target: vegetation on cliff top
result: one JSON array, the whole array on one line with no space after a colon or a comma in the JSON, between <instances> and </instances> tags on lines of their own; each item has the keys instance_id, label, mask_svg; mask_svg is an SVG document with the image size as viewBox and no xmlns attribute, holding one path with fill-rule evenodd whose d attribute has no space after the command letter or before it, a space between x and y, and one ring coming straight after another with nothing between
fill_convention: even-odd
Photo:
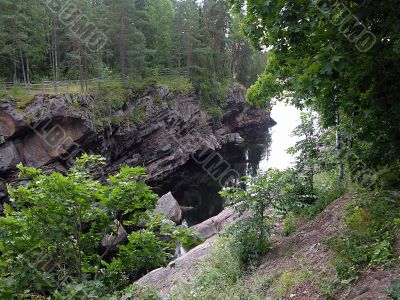
<instances>
[{"instance_id":1,"label":"vegetation on cliff top","mask_svg":"<svg viewBox=\"0 0 400 300\"><path fill-rule=\"evenodd\" d=\"M229 81L235 80L247 87L257 80L257 75L263 71L266 59L266 54L253 49L240 30L240 16L231 14L230 9L226 2L221 0L212 0L201 2L192 0L176 1L166 0L102 1L72 0L67 2L59 1L19 1L0 0L0 28L4 29L0 35L0 78L1 88L6 87L8 93L21 99L22 105L35 93L43 92L48 93L81 92L85 93L96 88L98 84L90 79L118 78L125 84L133 81L138 85L160 82L169 86L171 90L190 91L193 87L199 94L206 107L221 107L225 99L224 89ZM44 84L41 81L51 81Z\"/></svg>"}]
</instances>

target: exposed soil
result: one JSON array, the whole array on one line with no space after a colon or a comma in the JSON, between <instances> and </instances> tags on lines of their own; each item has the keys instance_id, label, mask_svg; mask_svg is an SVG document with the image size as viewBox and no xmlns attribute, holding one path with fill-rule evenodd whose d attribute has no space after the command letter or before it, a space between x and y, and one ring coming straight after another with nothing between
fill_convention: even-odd
<instances>
[{"instance_id":1,"label":"exposed soil","mask_svg":"<svg viewBox=\"0 0 400 300\"><path fill-rule=\"evenodd\" d=\"M261 277L272 276L278 279L281 274L285 273L287 277L303 275L301 280L297 279L296 286L289 286L284 294L280 299L302 299L306 300L333 299L342 300L346 299L361 300L368 300L391 299L386 295L391 280L399 278L399 264L394 268L386 270L374 269L367 269L357 282L351 286L342 284L340 290L333 290L333 282L341 283L330 261L335 257L333 253L326 247L324 242L329 238L341 232L342 228L342 222L346 205L352 198L351 194L347 194L334 202L315 219L304 224L299 230L289 237L276 236L273 241L273 248L264 258L259 270L253 276ZM274 282L266 293L266 299L278 299L277 295L273 292L279 279ZM396 246L400 252L400 241Z\"/></svg>"}]
</instances>

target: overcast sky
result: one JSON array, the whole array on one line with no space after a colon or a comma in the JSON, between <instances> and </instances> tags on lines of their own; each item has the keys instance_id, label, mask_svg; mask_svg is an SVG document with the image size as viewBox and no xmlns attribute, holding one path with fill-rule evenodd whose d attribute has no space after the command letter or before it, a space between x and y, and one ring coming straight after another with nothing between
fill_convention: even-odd
<instances>
[{"instance_id":1,"label":"overcast sky","mask_svg":"<svg viewBox=\"0 0 400 300\"><path fill-rule=\"evenodd\" d=\"M268 160L266 159L260 163L260 170L265 171L269 168L277 168L282 170L289 166L293 161L293 157L285 152L289 147L293 146L296 141L296 138L292 137L291 133L300 122L300 111L292 106L288 106L281 102L279 102L273 107L271 116L278 124L271 129L272 137L271 155Z\"/></svg>"}]
</instances>

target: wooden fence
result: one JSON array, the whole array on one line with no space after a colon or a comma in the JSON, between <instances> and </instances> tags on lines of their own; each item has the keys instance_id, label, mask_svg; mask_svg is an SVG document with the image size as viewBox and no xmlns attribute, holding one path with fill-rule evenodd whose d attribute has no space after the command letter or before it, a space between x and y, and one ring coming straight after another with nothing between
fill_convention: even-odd
<instances>
[{"instance_id":1,"label":"wooden fence","mask_svg":"<svg viewBox=\"0 0 400 300\"><path fill-rule=\"evenodd\" d=\"M96 78L80 81L82 80L73 80L51 81L43 81L35 83L26 83L28 84L17 82L0 82L0 87L6 92L15 89L24 89L29 92L41 93L43 94L50 93L67 92L65 93L74 92L82 92L86 90L88 86L92 86L95 84L101 84L105 82L114 81L118 81L122 78L113 78L109 77L107 78ZM163 69L159 70L154 70L152 77L162 77L175 76L188 77L190 73L186 70L181 70L179 71L167 69ZM125 78L128 82L129 77Z\"/></svg>"}]
</instances>

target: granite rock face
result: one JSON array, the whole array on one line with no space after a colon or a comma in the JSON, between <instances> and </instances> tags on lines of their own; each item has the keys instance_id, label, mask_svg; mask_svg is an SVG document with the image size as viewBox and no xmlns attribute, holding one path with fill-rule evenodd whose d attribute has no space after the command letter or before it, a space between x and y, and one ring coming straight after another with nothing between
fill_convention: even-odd
<instances>
[{"instance_id":1,"label":"granite rock face","mask_svg":"<svg viewBox=\"0 0 400 300\"><path fill-rule=\"evenodd\" d=\"M212 247L218 238L218 234L223 231L231 224L240 220L240 218L233 208L227 208L218 215L202 223L195 226L194 227L206 241L200 245L194 248L168 265L167 267L159 268L147 274L134 283L140 285L155 288L159 293L162 299L168 299L168 296L175 284L180 281L184 282L190 280L197 272L202 261L206 260L209 256Z\"/></svg>"},{"instance_id":2,"label":"granite rock face","mask_svg":"<svg viewBox=\"0 0 400 300\"><path fill-rule=\"evenodd\" d=\"M95 101L92 97L75 94L36 96L31 104L23 109L17 109L13 103L1 103L0 108L0 188L7 182L16 182L17 167L18 163L41 168L46 172L57 171L64 172L70 167L75 157L83 152L100 154L107 158L107 164L98 177L115 172L125 165L146 167L150 180L159 180L183 165L195 154L207 149L212 150L218 149L227 143L242 143L248 132L263 130L275 124L269 113L259 109L250 108L246 103L246 91L237 85L229 91L222 120L219 121L200 109L200 100L198 95L194 93L188 94L172 93L166 87L148 88L134 99L126 102L121 109L113 114L110 118L123 118L130 115L139 105L144 111L143 119L135 124L122 124L96 127ZM1 188L0 195L6 192Z\"/></svg>"}]
</instances>

